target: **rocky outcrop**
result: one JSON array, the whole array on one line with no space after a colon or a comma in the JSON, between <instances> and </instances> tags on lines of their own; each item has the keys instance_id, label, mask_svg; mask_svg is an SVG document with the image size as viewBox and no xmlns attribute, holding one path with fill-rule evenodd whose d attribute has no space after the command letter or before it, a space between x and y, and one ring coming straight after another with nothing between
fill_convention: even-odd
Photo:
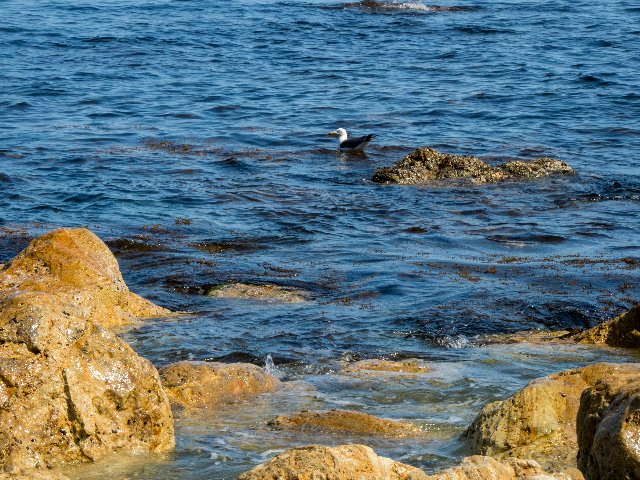
<instances>
[{"instance_id":1,"label":"rocky outcrop","mask_svg":"<svg viewBox=\"0 0 640 480\"><path fill-rule=\"evenodd\" d=\"M20 292L44 292L51 294L74 292L75 296L74 304L81 305L90 310L92 322L108 328L124 325L137 318L161 317L171 315L170 311L156 305L129 291L120 272L117 261L106 245L94 234L88 230L80 228L54 230L32 241L29 246L7 264L0 273L0 294L4 297Z\"/></svg>"},{"instance_id":2,"label":"rocky outcrop","mask_svg":"<svg viewBox=\"0 0 640 480\"><path fill-rule=\"evenodd\" d=\"M640 364L596 364L555 374L535 380L506 400L487 404L464 434L470 441L472 452L503 458L509 457L530 458L539 462L546 468L558 471L575 466L578 447L576 432L576 420L582 392L604 379L640 374Z\"/></svg>"},{"instance_id":3,"label":"rocky outcrop","mask_svg":"<svg viewBox=\"0 0 640 480\"><path fill-rule=\"evenodd\" d=\"M605 322L593 328L586 330L575 335L574 340L580 343L593 344L606 344L613 347L636 348L640 348L640 303L626 312L611 320Z\"/></svg>"},{"instance_id":4,"label":"rocky outcrop","mask_svg":"<svg viewBox=\"0 0 640 480\"><path fill-rule=\"evenodd\" d=\"M430 480L482 480L486 479L497 480L572 480L571 476L567 474L552 475L544 471L542 467L536 462L532 460L523 460L515 458L509 458L501 462L491 457L477 455L465 458L459 465L427 477Z\"/></svg>"},{"instance_id":5,"label":"rocky outcrop","mask_svg":"<svg viewBox=\"0 0 640 480\"><path fill-rule=\"evenodd\" d=\"M31 470L12 472L14 473L0 473L0 480L69 480L69 478L60 472L52 470L41 470L31 469Z\"/></svg>"},{"instance_id":6,"label":"rocky outcrop","mask_svg":"<svg viewBox=\"0 0 640 480\"><path fill-rule=\"evenodd\" d=\"M265 284L253 284L235 283L233 284L218 285L209 289L206 294L209 296L223 298L230 298L249 299L265 301L272 301L286 303L300 303L307 300L304 292L291 288Z\"/></svg>"},{"instance_id":7,"label":"rocky outcrop","mask_svg":"<svg viewBox=\"0 0 640 480\"><path fill-rule=\"evenodd\" d=\"M556 174L573 174L574 170L562 161L550 158L540 158L530 161L513 161L493 167L478 158L470 156L464 156L442 153L430 148L422 147L417 149L390 167L381 168L374 173L372 181L379 183L418 184L425 184L440 180L466 179L478 184L520 179L535 178Z\"/></svg>"},{"instance_id":8,"label":"rocky outcrop","mask_svg":"<svg viewBox=\"0 0 640 480\"><path fill-rule=\"evenodd\" d=\"M257 466L239 476L238 480L301 480L374 479L397 480L428 480L429 478L422 470L376 455L372 449L365 445L342 445L333 448L319 445L312 445L288 450L265 463Z\"/></svg>"},{"instance_id":9,"label":"rocky outcrop","mask_svg":"<svg viewBox=\"0 0 640 480\"><path fill-rule=\"evenodd\" d=\"M416 436L425 433L413 423L384 419L364 413L344 410L332 410L323 412L315 412L305 411L289 416L279 416L269 422L269 426L279 429L300 430L312 430L347 433L363 435L376 435L394 437Z\"/></svg>"},{"instance_id":10,"label":"rocky outcrop","mask_svg":"<svg viewBox=\"0 0 640 480\"><path fill-rule=\"evenodd\" d=\"M419 374L431 372L432 368L421 361L417 359L411 359L399 361L395 361L379 359L368 359L344 365L340 371L344 373L368 373L383 372L396 373Z\"/></svg>"},{"instance_id":11,"label":"rocky outcrop","mask_svg":"<svg viewBox=\"0 0 640 480\"><path fill-rule=\"evenodd\" d=\"M75 461L97 460L115 452L135 453L168 451L174 447L173 417L156 369L104 326L120 325L138 315L157 315L166 311L127 291L113 256L103 251L104 244L86 229L55 231L35 240L0 272L0 470L16 474L24 470L47 467Z\"/></svg>"},{"instance_id":12,"label":"rocky outcrop","mask_svg":"<svg viewBox=\"0 0 640 480\"><path fill-rule=\"evenodd\" d=\"M577 417L577 430L579 450L578 455L578 465L587 480L595 480L640 479L640 376L637 371L617 372L615 376L604 378L583 392Z\"/></svg>"},{"instance_id":13,"label":"rocky outcrop","mask_svg":"<svg viewBox=\"0 0 640 480\"><path fill-rule=\"evenodd\" d=\"M160 370L162 381L171 401L180 406L188 408L202 408L211 407L219 404L239 401L258 394L274 392L281 386L278 379L261 368L252 364L242 363L227 364L214 362L203 362L183 361L168 366Z\"/></svg>"}]
</instances>

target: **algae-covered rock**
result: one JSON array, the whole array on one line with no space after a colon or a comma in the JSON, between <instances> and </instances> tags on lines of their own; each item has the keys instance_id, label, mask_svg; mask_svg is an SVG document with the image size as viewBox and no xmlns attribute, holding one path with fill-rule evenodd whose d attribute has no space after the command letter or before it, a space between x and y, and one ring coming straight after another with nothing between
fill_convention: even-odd
<instances>
[{"instance_id":1,"label":"algae-covered rock","mask_svg":"<svg viewBox=\"0 0 640 480\"><path fill-rule=\"evenodd\" d=\"M554 174L571 174L575 172L564 162L549 158L541 158L531 161L514 161L493 167L476 157L442 153L428 147L420 147L390 167L381 168L374 173L372 181L379 183L418 184L425 184L440 180L466 179L479 184L528 178L534 178Z\"/></svg>"},{"instance_id":2,"label":"algae-covered rock","mask_svg":"<svg viewBox=\"0 0 640 480\"><path fill-rule=\"evenodd\" d=\"M343 410L330 410L332 411L316 412L305 411L289 416L279 416L269 422L270 426L278 429L301 430L313 430L333 432L344 432L363 435L376 435L394 437L414 436L423 434L422 430L412 423L407 422L384 419L366 413Z\"/></svg>"},{"instance_id":3,"label":"algae-covered rock","mask_svg":"<svg viewBox=\"0 0 640 480\"><path fill-rule=\"evenodd\" d=\"M604 378L583 392L577 417L577 430L579 450L578 455L578 465L587 480L595 480L640 479L640 376L637 370Z\"/></svg>"},{"instance_id":4,"label":"algae-covered rock","mask_svg":"<svg viewBox=\"0 0 640 480\"><path fill-rule=\"evenodd\" d=\"M412 359L397 361L378 359L367 359L344 365L340 372L347 373L368 374L385 373L421 374L430 372L434 369L417 359Z\"/></svg>"},{"instance_id":5,"label":"algae-covered rock","mask_svg":"<svg viewBox=\"0 0 640 480\"><path fill-rule=\"evenodd\" d=\"M312 445L288 450L265 463L259 465L239 476L237 480L331 480L346 479L425 480L430 479L422 470L376 455L372 449L366 446L354 444L329 447L318 445Z\"/></svg>"},{"instance_id":6,"label":"algae-covered rock","mask_svg":"<svg viewBox=\"0 0 640 480\"><path fill-rule=\"evenodd\" d=\"M260 394L274 392L281 386L278 379L261 368L252 364L242 363L227 364L214 362L205 362L183 361L168 366L160 370L162 381L171 401L183 407L192 408L203 408L236 401Z\"/></svg>"},{"instance_id":7,"label":"algae-covered rock","mask_svg":"<svg viewBox=\"0 0 640 480\"><path fill-rule=\"evenodd\" d=\"M174 447L173 417L156 369L121 340L103 327L122 323L133 315L157 314L165 311L127 291L114 258L102 250L104 244L87 230L57 230L35 240L0 272L0 469L15 476L26 470L43 468L76 461L96 460L116 452L134 453L168 451Z\"/></svg>"},{"instance_id":8,"label":"algae-covered rock","mask_svg":"<svg viewBox=\"0 0 640 480\"><path fill-rule=\"evenodd\" d=\"M626 312L611 320L605 322L593 328L586 330L575 335L574 340L580 343L591 344L605 344L615 347L636 348L640 347L640 303Z\"/></svg>"},{"instance_id":9,"label":"algae-covered rock","mask_svg":"<svg viewBox=\"0 0 640 480\"><path fill-rule=\"evenodd\" d=\"M265 284L253 284L235 283L233 284L220 285L210 288L207 292L208 296L223 298L230 298L251 299L265 301L274 301L286 303L298 303L303 302L307 299L304 293L295 289L273 285Z\"/></svg>"},{"instance_id":10,"label":"algae-covered rock","mask_svg":"<svg viewBox=\"0 0 640 480\"><path fill-rule=\"evenodd\" d=\"M539 462L545 467L556 471L575 466L578 447L576 432L576 420L582 392L604 379L640 374L640 364L596 364L555 374L535 380L506 400L487 404L464 434L470 440L472 452L502 458L511 457L530 458Z\"/></svg>"}]
</instances>

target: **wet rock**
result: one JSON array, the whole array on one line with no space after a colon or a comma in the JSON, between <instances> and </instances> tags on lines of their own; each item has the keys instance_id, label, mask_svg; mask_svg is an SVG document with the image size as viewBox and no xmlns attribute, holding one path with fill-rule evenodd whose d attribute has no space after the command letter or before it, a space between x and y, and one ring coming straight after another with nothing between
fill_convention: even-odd
<instances>
[{"instance_id":1,"label":"wet rock","mask_svg":"<svg viewBox=\"0 0 640 480\"><path fill-rule=\"evenodd\" d=\"M39 470L35 469L30 469L32 470L19 471L11 473L0 473L0 480L68 480L70 479L60 472L53 470L49 470L43 469Z\"/></svg>"},{"instance_id":2,"label":"wet rock","mask_svg":"<svg viewBox=\"0 0 640 480\"><path fill-rule=\"evenodd\" d=\"M7 264L0 273L0 295L5 296L13 293L15 289L22 291L55 293L74 291L76 298L73 303L84 305L91 310L92 321L107 328L124 325L138 318L158 317L171 315L170 311L156 305L129 291L120 272L117 261L108 248L97 236L85 228L54 230L32 241L29 246Z\"/></svg>"},{"instance_id":3,"label":"wet rock","mask_svg":"<svg viewBox=\"0 0 640 480\"><path fill-rule=\"evenodd\" d=\"M576 420L582 392L604 379L613 378L626 375L636 375L640 373L640 364L595 364L581 368L567 371L534 380L507 400L487 404L464 434L470 441L472 452L502 458L510 457L529 458L540 462L544 467L554 471L559 471L576 466L576 457L578 448L576 430Z\"/></svg>"},{"instance_id":4,"label":"wet rock","mask_svg":"<svg viewBox=\"0 0 640 480\"><path fill-rule=\"evenodd\" d=\"M514 161L493 167L476 157L456 155L439 152L430 148L422 147L417 149L390 167L381 168L374 173L372 181L379 183L424 184L442 180L466 179L479 184L530 178L535 178L555 174L570 174L575 173L565 162L550 158L541 158L530 161Z\"/></svg>"},{"instance_id":5,"label":"wet rock","mask_svg":"<svg viewBox=\"0 0 640 480\"><path fill-rule=\"evenodd\" d=\"M342 410L333 410L322 412L315 412L305 411L289 416L279 416L269 422L269 426L280 429L299 430L314 430L334 432L344 432L362 435L377 435L395 437L401 437L421 435L423 431L412 423L379 418L365 413Z\"/></svg>"},{"instance_id":6,"label":"wet rock","mask_svg":"<svg viewBox=\"0 0 640 480\"><path fill-rule=\"evenodd\" d=\"M312 445L288 450L265 463L259 465L239 476L237 480L267 480L358 479L413 480L428 480L429 478L424 472L414 467L394 461L390 459L376 455L372 449L366 446L354 444L329 447L318 445Z\"/></svg>"},{"instance_id":7,"label":"wet rock","mask_svg":"<svg viewBox=\"0 0 640 480\"><path fill-rule=\"evenodd\" d=\"M399 361L395 361L378 359L369 359L356 362L343 366L342 373L367 373L382 372L395 373L418 374L427 373L434 370L419 359L411 359Z\"/></svg>"},{"instance_id":8,"label":"wet rock","mask_svg":"<svg viewBox=\"0 0 640 480\"><path fill-rule=\"evenodd\" d=\"M501 480L570 480L572 477L566 474L552 475L544 471L540 465L532 460L525 460L514 458L508 458L502 462L490 457L477 455L466 458L458 465L427 477L430 480L478 480L482 479Z\"/></svg>"},{"instance_id":9,"label":"wet rock","mask_svg":"<svg viewBox=\"0 0 640 480\"><path fill-rule=\"evenodd\" d=\"M254 299L264 301L274 301L286 303L300 303L306 301L307 299L303 292L291 288L265 284L261 285L255 284L233 283L235 284L219 285L215 286L209 289L206 294L213 297L224 298Z\"/></svg>"},{"instance_id":10,"label":"wet rock","mask_svg":"<svg viewBox=\"0 0 640 480\"><path fill-rule=\"evenodd\" d=\"M205 408L224 403L229 403L241 400L264 393L274 392L281 386L278 379L261 368L252 364L242 363L229 364L210 362L203 362L183 361L168 366L160 370L163 384L172 402L186 408Z\"/></svg>"},{"instance_id":11,"label":"wet rock","mask_svg":"<svg viewBox=\"0 0 640 480\"><path fill-rule=\"evenodd\" d=\"M640 303L631 308L630 310L615 318L575 335L574 340L580 343L591 344L606 344L613 347L636 348L640 347Z\"/></svg>"},{"instance_id":12,"label":"wet rock","mask_svg":"<svg viewBox=\"0 0 640 480\"><path fill-rule=\"evenodd\" d=\"M640 479L640 377L638 369L629 371L618 372L614 375L602 379L592 387L583 392L577 417L577 430L579 450L578 455L578 466L588 480Z\"/></svg>"},{"instance_id":13,"label":"wet rock","mask_svg":"<svg viewBox=\"0 0 640 480\"><path fill-rule=\"evenodd\" d=\"M97 460L115 452L134 453L168 451L174 447L173 419L168 401L155 368L102 325L120 324L134 314L156 314L164 310L129 292L112 257L100 249L107 248L90 232L81 229L56 231L35 240L0 272L0 469L15 475L26 469L37 469L75 461Z\"/></svg>"}]
</instances>

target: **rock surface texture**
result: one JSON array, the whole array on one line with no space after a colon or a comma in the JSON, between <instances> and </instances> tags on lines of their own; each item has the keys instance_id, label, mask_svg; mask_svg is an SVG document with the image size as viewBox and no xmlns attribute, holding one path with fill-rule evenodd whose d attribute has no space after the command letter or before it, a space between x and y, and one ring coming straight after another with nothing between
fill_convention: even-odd
<instances>
[{"instance_id":1,"label":"rock surface texture","mask_svg":"<svg viewBox=\"0 0 640 480\"><path fill-rule=\"evenodd\" d=\"M163 384L172 402L186 408L203 408L241 400L253 396L264 393L274 392L281 386L278 379L261 368L249 363L237 363L229 364L213 362L199 362L185 361L172 364L160 370Z\"/></svg>"},{"instance_id":2,"label":"rock surface texture","mask_svg":"<svg viewBox=\"0 0 640 480\"><path fill-rule=\"evenodd\" d=\"M390 167L381 168L374 173L372 181L379 183L418 184L425 184L440 180L467 179L479 184L521 179L536 178L554 174L574 174L573 169L560 160L549 158L540 158L530 161L521 161L517 160L493 167L478 158L470 156L464 156L442 153L430 148L420 147Z\"/></svg>"},{"instance_id":3,"label":"rock surface texture","mask_svg":"<svg viewBox=\"0 0 640 480\"><path fill-rule=\"evenodd\" d=\"M579 450L578 457L578 465L587 480L609 480L620 479L633 480L640 479L640 376L638 370L634 371L623 371L601 380L583 392L577 418L577 429Z\"/></svg>"},{"instance_id":4,"label":"rock surface texture","mask_svg":"<svg viewBox=\"0 0 640 480\"><path fill-rule=\"evenodd\" d=\"M105 327L121 325L138 316L158 316L167 312L127 290L115 260L102 241L86 229L54 231L35 240L0 271L0 471L16 474L21 471L77 461L96 460L115 452L135 453L168 451L174 447L173 420L169 403L155 368Z\"/></svg>"},{"instance_id":5,"label":"rock surface texture","mask_svg":"<svg viewBox=\"0 0 640 480\"><path fill-rule=\"evenodd\" d=\"M596 364L581 368L567 371L534 380L507 400L490 403L486 405L464 434L470 441L472 450L476 453L489 455L499 458L514 457L534 459L552 471L560 471L570 467L575 467L578 447L576 431L576 419L580 405L580 399L583 392L603 380L611 378L621 378L640 374L640 364Z\"/></svg>"},{"instance_id":6,"label":"rock surface texture","mask_svg":"<svg viewBox=\"0 0 640 480\"><path fill-rule=\"evenodd\" d=\"M381 372L415 374L419 374L431 372L432 368L417 359L412 359L399 361L395 361L379 359L369 359L348 364L342 367L341 371L344 373L368 373Z\"/></svg>"},{"instance_id":7,"label":"rock surface texture","mask_svg":"<svg viewBox=\"0 0 640 480\"><path fill-rule=\"evenodd\" d=\"M430 476L427 476L428 480L569 480L573 478L566 474L552 475L546 472L539 464L532 460L523 460L515 458L510 458L500 461L490 457L476 455L464 459L459 465L442 471Z\"/></svg>"},{"instance_id":8,"label":"rock surface texture","mask_svg":"<svg viewBox=\"0 0 640 480\"><path fill-rule=\"evenodd\" d=\"M595 327L579 333L574 338L578 343L605 344L615 347L632 348L640 348L640 303L626 312L611 320L605 322Z\"/></svg>"},{"instance_id":9,"label":"rock surface texture","mask_svg":"<svg viewBox=\"0 0 640 480\"><path fill-rule=\"evenodd\" d=\"M292 288L266 284L262 285L255 284L233 283L235 284L221 285L217 286L208 290L207 295L212 297L227 298L250 299L254 300L280 302L285 303L300 303L306 301L307 299L304 293L298 290Z\"/></svg>"},{"instance_id":10,"label":"rock surface texture","mask_svg":"<svg viewBox=\"0 0 640 480\"><path fill-rule=\"evenodd\" d=\"M334 432L345 432L364 435L376 435L394 437L416 436L423 433L417 426L411 423L384 419L364 413L344 410L333 410L322 412L316 412L304 411L294 415L277 417L268 424L272 427L280 429L301 430L316 430Z\"/></svg>"}]
</instances>

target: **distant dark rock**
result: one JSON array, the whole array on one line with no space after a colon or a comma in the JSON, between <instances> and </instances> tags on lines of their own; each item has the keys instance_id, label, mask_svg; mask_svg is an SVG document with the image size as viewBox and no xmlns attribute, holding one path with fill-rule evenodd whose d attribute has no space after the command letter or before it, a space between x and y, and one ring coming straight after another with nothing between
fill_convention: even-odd
<instances>
[{"instance_id":1,"label":"distant dark rock","mask_svg":"<svg viewBox=\"0 0 640 480\"><path fill-rule=\"evenodd\" d=\"M540 158L529 161L516 160L494 167L476 157L442 153L427 147L420 147L390 167L381 168L374 173L372 180L377 183L416 184L427 184L435 181L465 179L477 184L492 183L508 180L535 178L556 174L573 174L574 170L565 163L559 160L551 158Z\"/></svg>"}]
</instances>

